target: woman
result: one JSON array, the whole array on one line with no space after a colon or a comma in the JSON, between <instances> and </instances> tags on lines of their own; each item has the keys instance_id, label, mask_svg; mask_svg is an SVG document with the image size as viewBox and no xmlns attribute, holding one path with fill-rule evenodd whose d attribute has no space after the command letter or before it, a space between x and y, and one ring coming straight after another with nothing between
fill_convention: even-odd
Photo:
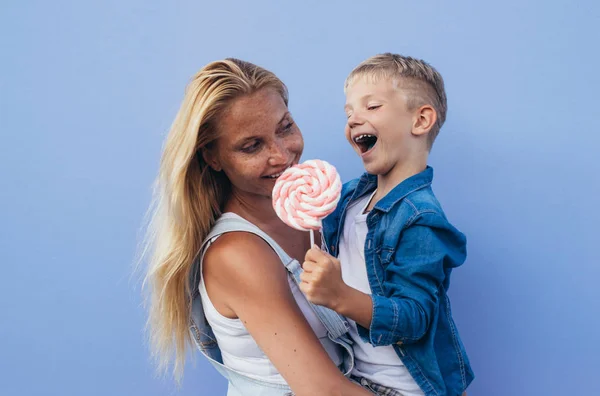
<instances>
[{"instance_id":1,"label":"woman","mask_svg":"<svg viewBox=\"0 0 600 396\"><path fill-rule=\"evenodd\" d=\"M146 278L151 289L150 318L151 342L164 369L173 355L176 377L181 378L186 348L192 338L220 372L229 379L229 395L313 395L367 395L371 394L345 378L339 368L344 366L347 373L353 363L342 320L330 310L309 305L295 282L301 271L299 265L309 247L309 234L289 228L276 216L271 203L271 193L276 179L285 169L299 162L303 149L303 138L287 108L288 96L286 87L273 73L244 61L228 59L211 63L199 71L187 88L184 100L165 143L157 183L156 204L150 230L151 265Z\"/></svg>"}]
</instances>

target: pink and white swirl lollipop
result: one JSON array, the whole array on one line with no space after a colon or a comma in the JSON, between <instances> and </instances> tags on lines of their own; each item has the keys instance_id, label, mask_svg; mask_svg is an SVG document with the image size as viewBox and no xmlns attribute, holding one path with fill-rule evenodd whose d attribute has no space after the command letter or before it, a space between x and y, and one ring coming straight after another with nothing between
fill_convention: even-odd
<instances>
[{"instance_id":1,"label":"pink and white swirl lollipop","mask_svg":"<svg viewBox=\"0 0 600 396\"><path fill-rule=\"evenodd\" d=\"M319 160L310 160L289 168L277 179L273 191L273 206L278 216L288 225L296 229L311 232L311 247L314 243L314 235L313 230L321 230L321 220L334 211L339 200L342 186L339 175L334 167L325 161Z\"/></svg>"}]
</instances>

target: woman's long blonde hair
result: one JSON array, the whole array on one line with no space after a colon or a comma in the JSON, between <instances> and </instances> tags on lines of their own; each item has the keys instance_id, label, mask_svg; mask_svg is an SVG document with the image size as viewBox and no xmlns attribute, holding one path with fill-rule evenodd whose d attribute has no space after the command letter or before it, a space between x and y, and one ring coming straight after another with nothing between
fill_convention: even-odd
<instances>
[{"instance_id":1,"label":"woman's long blonde hair","mask_svg":"<svg viewBox=\"0 0 600 396\"><path fill-rule=\"evenodd\" d=\"M192 264L204 239L220 214L230 189L230 183L223 173L214 171L203 159L201 151L217 139L219 132L219 118L225 108L236 98L250 94L264 88L271 88L280 93L287 106L288 94L286 86L271 72L248 62L230 58L208 64L197 73L187 87L183 101L164 144L158 176L154 188L154 198L150 210L151 215L146 236L142 257L148 257L149 264L144 283L144 289L148 291L149 309L148 326L152 351L163 374L173 363L173 374L178 381L182 378L187 345L192 345L189 330L189 323L191 306L189 281Z\"/></svg>"}]
</instances>

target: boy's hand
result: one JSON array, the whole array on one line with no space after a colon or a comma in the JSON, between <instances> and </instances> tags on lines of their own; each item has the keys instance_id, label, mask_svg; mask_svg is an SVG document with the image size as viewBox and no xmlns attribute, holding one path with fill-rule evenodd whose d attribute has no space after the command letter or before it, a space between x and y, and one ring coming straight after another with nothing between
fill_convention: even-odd
<instances>
[{"instance_id":1,"label":"boy's hand","mask_svg":"<svg viewBox=\"0 0 600 396\"><path fill-rule=\"evenodd\" d=\"M314 304L321 305L329 308L335 310L337 305L344 297L344 293L348 287L344 282L342 277L340 261L317 247L313 246L310 250L307 251L303 265L304 272L300 276L301 280L300 289L306 296L308 300Z\"/></svg>"}]
</instances>

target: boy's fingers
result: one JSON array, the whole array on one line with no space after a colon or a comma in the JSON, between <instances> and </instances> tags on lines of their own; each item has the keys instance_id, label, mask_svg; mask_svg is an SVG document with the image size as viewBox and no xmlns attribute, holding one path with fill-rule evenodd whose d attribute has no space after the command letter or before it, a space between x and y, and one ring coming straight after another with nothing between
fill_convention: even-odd
<instances>
[{"instance_id":1,"label":"boy's fingers","mask_svg":"<svg viewBox=\"0 0 600 396\"><path fill-rule=\"evenodd\" d=\"M308 261L315 261L315 262L324 257L326 257L324 252L317 247L315 245L308 250L304 258Z\"/></svg>"},{"instance_id":2,"label":"boy's fingers","mask_svg":"<svg viewBox=\"0 0 600 396\"><path fill-rule=\"evenodd\" d=\"M299 287L303 294L308 295L308 290L307 288L308 284L306 283L301 283Z\"/></svg>"},{"instance_id":3,"label":"boy's fingers","mask_svg":"<svg viewBox=\"0 0 600 396\"><path fill-rule=\"evenodd\" d=\"M303 272L300 274L300 278L301 282L305 283L309 283L310 279L310 274L305 272Z\"/></svg>"},{"instance_id":4,"label":"boy's fingers","mask_svg":"<svg viewBox=\"0 0 600 396\"><path fill-rule=\"evenodd\" d=\"M308 260L303 263L302 267L305 272L312 272L316 268L316 264L314 261Z\"/></svg>"}]
</instances>

